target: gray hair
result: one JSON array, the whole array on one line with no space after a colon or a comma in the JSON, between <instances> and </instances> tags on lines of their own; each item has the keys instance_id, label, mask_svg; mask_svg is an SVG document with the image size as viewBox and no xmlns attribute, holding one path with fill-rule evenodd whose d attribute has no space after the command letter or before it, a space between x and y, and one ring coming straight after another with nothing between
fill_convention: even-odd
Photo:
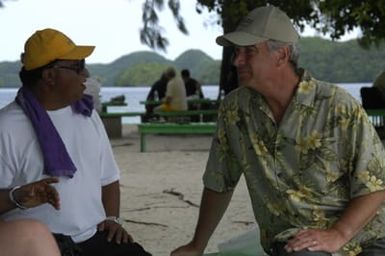
<instances>
[{"instance_id":1,"label":"gray hair","mask_svg":"<svg viewBox=\"0 0 385 256\"><path fill-rule=\"evenodd\" d=\"M299 53L299 48L297 43L289 43L278 41L272 40L268 40L267 43L267 45L270 51L275 51L279 49L284 47L288 47L290 56L289 55L289 60L293 65L295 69L296 69L298 65Z\"/></svg>"}]
</instances>

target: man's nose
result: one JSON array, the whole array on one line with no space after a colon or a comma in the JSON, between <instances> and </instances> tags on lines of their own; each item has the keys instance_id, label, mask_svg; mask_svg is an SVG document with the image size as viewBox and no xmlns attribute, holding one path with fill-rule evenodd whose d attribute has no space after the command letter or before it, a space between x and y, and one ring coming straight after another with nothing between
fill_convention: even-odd
<instances>
[{"instance_id":1,"label":"man's nose","mask_svg":"<svg viewBox=\"0 0 385 256\"><path fill-rule=\"evenodd\" d=\"M86 67L81 71L81 75L85 78L87 78L91 75L90 74L87 68Z\"/></svg>"},{"instance_id":2,"label":"man's nose","mask_svg":"<svg viewBox=\"0 0 385 256\"><path fill-rule=\"evenodd\" d=\"M235 52L233 56L232 63L236 67L245 63L245 54L241 51L237 51L239 52Z\"/></svg>"}]
</instances>

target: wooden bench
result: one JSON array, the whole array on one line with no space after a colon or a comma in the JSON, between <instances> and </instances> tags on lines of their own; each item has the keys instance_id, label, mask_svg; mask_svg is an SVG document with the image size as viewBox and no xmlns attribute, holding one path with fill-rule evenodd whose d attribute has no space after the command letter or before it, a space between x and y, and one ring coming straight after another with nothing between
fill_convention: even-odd
<instances>
[{"instance_id":1,"label":"wooden bench","mask_svg":"<svg viewBox=\"0 0 385 256\"><path fill-rule=\"evenodd\" d=\"M190 134L213 134L216 129L216 123L180 123L182 124L174 123L144 123L138 125L138 129L140 136L140 152L146 152L146 135L151 134L167 134L171 135Z\"/></svg>"},{"instance_id":2,"label":"wooden bench","mask_svg":"<svg viewBox=\"0 0 385 256\"><path fill-rule=\"evenodd\" d=\"M122 136L122 117L131 117L140 116L144 114L144 112L116 112L112 113L103 112L99 113L109 138L121 138Z\"/></svg>"}]
</instances>

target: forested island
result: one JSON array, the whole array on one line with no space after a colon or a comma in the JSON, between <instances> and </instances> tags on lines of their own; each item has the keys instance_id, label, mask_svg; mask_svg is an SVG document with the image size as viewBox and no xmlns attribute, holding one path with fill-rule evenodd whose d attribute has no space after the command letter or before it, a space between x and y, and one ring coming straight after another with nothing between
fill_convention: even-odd
<instances>
[{"instance_id":1,"label":"forested island","mask_svg":"<svg viewBox=\"0 0 385 256\"><path fill-rule=\"evenodd\" d=\"M336 42L316 37L306 37L301 39L299 43L300 49L300 66L305 68L318 79L336 83L363 83L372 82L379 73L385 69L385 44L370 47L369 49L364 49L358 45L357 40L352 40L344 42ZM192 76L206 85L218 85L221 60L215 60L200 50L188 50L180 55L174 60L167 59L155 52L147 51L136 52L123 56L108 64L89 64L88 68L91 74L99 78L102 82L103 86L149 86L156 80L157 80L164 69L169 66L173 66L180 70L184 68L189 68ZM20 87L18 73L21 65L19 61L13 62L0 62L0 88L15 87Z\"/></svg>"}]
</instances>

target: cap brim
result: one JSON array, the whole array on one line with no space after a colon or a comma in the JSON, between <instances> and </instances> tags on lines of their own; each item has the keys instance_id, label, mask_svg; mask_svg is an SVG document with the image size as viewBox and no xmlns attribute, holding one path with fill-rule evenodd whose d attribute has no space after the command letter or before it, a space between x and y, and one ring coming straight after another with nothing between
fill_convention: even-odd
<instances>
[{"instance_id":1,"label":"cap brim","mask_svg":"<svg viewBox=\"0 0 385 256\"><path fill-rule=\"evenodd\" d=\"M261 42L268 40L269 39L265 38L257 37L251 34L241 31L236 31L217 37L215 42L219 45L224 46L245 46L254 45Z\"/></svg>"},{"instance_id":2,"label":"cap brim","mask_svg":"<svg viewBox=\"0 0 385 256\"><path fill-rule=\"evenodd\" d=\"M66 54L62 56L60 56L60 59L67 60L81 60L91 55L95 48L95 46L76 46L73 50Z\"/></svg>"}]
</instances>

